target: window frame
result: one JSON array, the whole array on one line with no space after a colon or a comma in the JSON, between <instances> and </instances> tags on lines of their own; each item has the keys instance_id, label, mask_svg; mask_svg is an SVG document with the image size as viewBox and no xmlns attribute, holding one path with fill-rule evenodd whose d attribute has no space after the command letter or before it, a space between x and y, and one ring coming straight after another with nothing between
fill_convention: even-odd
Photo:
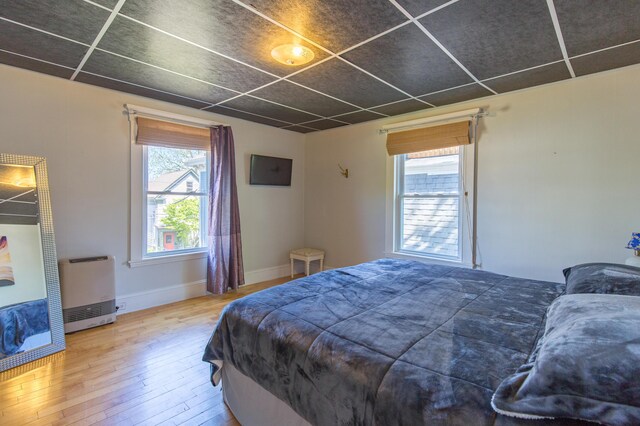
<instances>
[{"instance_id":1,"label":"window frame","mask_svg":"<svg viewBox=\"0 0 640 426\"><path fill-rule=\"evenodd\" d=\"M226 124L222 123L136 105L126 103L125 108L129 122L129 177L129 236L128 259L127 263L130 268L142 267L165 264L174 262L197 261L202 262L207 256L207 248L202 248L196 251L179 253L169 252L163 256L149 257L144 257L146 239L142 233L146 229L142 227L143 219L142 213L144 204L146 210L146 201L143 197L144 173L143 146L136 143L137 126L136 117L146 117L156 119L164 119L181 123L190 123L209 127ZM210 152L209 155L209 177L211 172Z\"/></svg>"},{"instance_id":2,"label":"window frame","mask_svg":"<svg viewBox=\"0 0 640 426\"><path fill-rule=\"evenodd\" d=\"M147 198L148 194L157 195L164 193L169 193L175 195L193 196L204 197L209 197L208 192L182 192L148 191L148 146L142 146L142 188L141 211L141 230L140 235L142 239L141 244L142 251L140 261L200 253L205 253L208 251L206 235L207 235L207 225L206 220L207 212L203 210L200 211L200 217L201 225L200 236L204 244L202 247L197 247L186 249L156 252L148 252L147 230L148 222L147 209L148 205ZM211 157L210 152L202 150L206 156L206 183L205 190L208 190L211 168Z\"/></svg>"},{"instance_id":3,"label":"window frame","mask_svg":"<svg viewBox=\"0 0 640 426\"><path fill-rule=\"evenodd\" d=\"M385 256L393 258L400 258L438 264L472 267L472 257L471 236L473 232L474 161L475 151L475 144L460 146L459 177L459 188L458 247L459 255L455 258L433 254L401 249L402 229L402 208L401 203L403 198L400 196L403 183L400 173L404 173L404 162L400 160L404 155L388 156L387 163L386 218L385 243Z\"/></svg>"}]
</instances>

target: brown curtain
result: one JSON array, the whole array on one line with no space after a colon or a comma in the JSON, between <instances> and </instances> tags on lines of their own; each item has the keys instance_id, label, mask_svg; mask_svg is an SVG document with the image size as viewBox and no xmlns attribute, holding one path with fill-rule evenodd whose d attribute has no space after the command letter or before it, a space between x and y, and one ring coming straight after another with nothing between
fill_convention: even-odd
<instances>
[{"instance_id":1,"label":"brown curtain","mask_svg":"<svg viewBox=\"0 0 640 426\"><path fill-rule=\"evenodd\" d=\"M390 155L396 155L447 148L468 144L472 142L470 135L470 121L459 122L390 133L387 136L387 150Z\"/></svg>"},{"instance_id":2,"label":"brown curtain","mask_svg":"<svg viewBox=\"0 0 640 426\"><path fill-rule=\"evenodd\" d=\"M215 294L221 294L231 289L236 289L244 283L244 277L240 223L236 179L234 143L231 127L219 126L210 129L211 157L211 168L209 202L209 235L207 275L207 290Z\"/></svg>"}]
</instances>

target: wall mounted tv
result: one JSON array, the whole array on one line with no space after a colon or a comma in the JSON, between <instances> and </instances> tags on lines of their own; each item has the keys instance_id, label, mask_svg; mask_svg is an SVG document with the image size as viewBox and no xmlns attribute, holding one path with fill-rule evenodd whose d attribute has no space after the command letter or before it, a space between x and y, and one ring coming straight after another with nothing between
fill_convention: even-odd
<instances>
[{"instance_id":1,"label":"wall mounted tv","mask_svg":"<svg viewBox=\"0 0 640 426\"><path fill-rule=\"evenodd\" d=\"M265 156L252 154L250 164L250 185L257 185L291 186L292 163L292 159Z\"/></svg>"}]
</instances>

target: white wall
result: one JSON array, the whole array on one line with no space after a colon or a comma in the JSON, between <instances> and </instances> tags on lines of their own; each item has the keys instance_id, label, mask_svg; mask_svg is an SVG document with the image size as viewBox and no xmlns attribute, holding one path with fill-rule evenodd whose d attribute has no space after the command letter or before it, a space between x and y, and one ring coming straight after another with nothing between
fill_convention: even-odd
<instances>
[{"instance_id":1,"label":"white wall","mask_svg":"<svg viewBox=\"0 0 640 426\"><path fill-rule=\"evenodd\" d=\"M130 145L128 119L123 114L123 104L128 103L227 123L231 125L235 135L239 198L245 268L247 276L261 277L266 275L252 272L288 264L288 250L302 245L304 230L304 135L141 97L82 84L6 66L0 66L0 152L47 157L58 258L65 258L109 254L115 255L117 260L117 297L201 281L205 278L205 263L203 259L131 268L125 264L129 258L130 184ZM250 153L289 157L294 159L292 186L288 188L252 187L248 185L248 157Z\"/></svg>"},{"instance_id":2,"label":"white wall","mask_svg":"<svg viewBox=\"0 0 640 426\"><path fill-rule=\"evenodd\" d=\"M640 99L640 65L455 105L306 135L305 245L326 249L328 265L343 266L383 257L385 248L385 194L392 175L389 171L384 137L376 131L384 124L440 114L480 106L498 115L482 120L479 148L478 213L478 230L482 264L484 269L510 275L560 281L562 268L578 263L594 261L623 262L631 253L623 248L632 231L639 229L640 194L636 173L640 156L640 140L638 129L638 103ZM339 173L337 163L349 168L350 178L345 180Z\"/></svg>"}]
</instances>

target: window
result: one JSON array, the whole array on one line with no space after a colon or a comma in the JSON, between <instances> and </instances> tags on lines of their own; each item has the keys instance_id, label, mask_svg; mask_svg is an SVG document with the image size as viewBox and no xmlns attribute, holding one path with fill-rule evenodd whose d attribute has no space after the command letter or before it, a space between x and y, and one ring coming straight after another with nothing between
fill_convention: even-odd
<instances>
[{"instance_id":1,"label":"window","mask_svg":"<svg viewBox=\"0 0 640 426\"><path fill-rule=\"evenodd\" d=\"M461 233L461 213L464 209L464 192L462 188L462 147L453 147L400 155L395 156L396 183L395 204L395 252L425 256L457 261L462 261Z\"/></svg>"},{"instance_id":2,"label":"window","mask_svg":"<svg viewBox=\"0 0 640 426\"><path fill-rule=\"evenodd\" d=\"M203 150L172 148L157 146L143 146L144 167L143 172L144 191L143 198L147 201L143 209L144 248L143 257L153 257L170 254L199 251L206 247L206 223L208 200L207 186L208 182L209 160L208 152Z\"/></svg>"}]
</instances>

